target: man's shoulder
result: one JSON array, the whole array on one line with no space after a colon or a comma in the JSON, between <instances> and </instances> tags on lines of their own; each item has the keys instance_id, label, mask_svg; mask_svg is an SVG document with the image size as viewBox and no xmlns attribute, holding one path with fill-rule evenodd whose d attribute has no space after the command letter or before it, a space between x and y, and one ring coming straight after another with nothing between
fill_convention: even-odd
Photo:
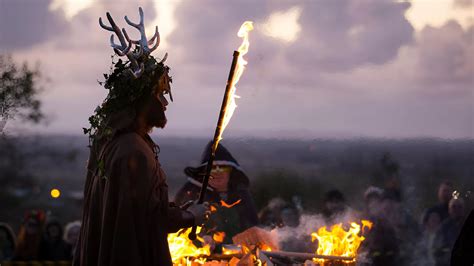
<instances>
[{"instance_id":1,"label":"man's shoulder","mask_svg":"<svg viewBox=\"0 0 474 266\"><path fill-rule=\"evenodd\" d=\"M153 152L149 146L141 136L136 133L132 132L130 133L125 133L118 136L114 142L114 148L116 156L120 157L133 155L134 154L139 154L147 157L151 156L154 157Z\"/></svg>"}]
</instances>

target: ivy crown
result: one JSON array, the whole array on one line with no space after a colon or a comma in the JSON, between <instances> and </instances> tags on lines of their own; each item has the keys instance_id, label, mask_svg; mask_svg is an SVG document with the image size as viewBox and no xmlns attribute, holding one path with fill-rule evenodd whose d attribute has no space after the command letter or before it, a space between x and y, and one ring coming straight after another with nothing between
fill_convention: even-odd
<instances>
[{"instance_id":1,"label":"ivy crown","mask_svg":"<svg viewBox=\"0 0 474 266\"><path fill-rule=\"evenodd\" d=\"M116 63L112 62L111 70L111 74L104 74L105 81L98 83L109 91L107 96L101 105L97 107L93 115L89 117L90 128L83 128L84 133L89 135L90 140L94 138L98 132L105 132L106 135L113 130L106 128L105 122L110 116L110 115L127 108L137 108L145 99L151 95L152 91L158 83L163 74L168 75L169 67L158 61L152 56L148 56L141 61L144 63L144 72L139 78L135 78L130 72L130 63L119 59ZM166 94L171 91L163 91ZM173 81L169 77L170 82Z\"/></svg>"}]
</instances>

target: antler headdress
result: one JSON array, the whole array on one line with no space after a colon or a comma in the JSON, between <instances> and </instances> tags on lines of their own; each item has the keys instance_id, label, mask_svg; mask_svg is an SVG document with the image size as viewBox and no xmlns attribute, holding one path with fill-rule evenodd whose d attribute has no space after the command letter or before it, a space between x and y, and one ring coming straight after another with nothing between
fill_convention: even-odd
<instances>
[{"instance_id":1,"label":"antler headdress","mask_svg":"<svg viewBox=\"0 0 474 266\"><path fill-rule=\"evenodd\" d=\"M139 30L141 37L139 40L134 40L130 39L124 27L121 31L120 29L114 21L109 12L105 13L110 24L110 26L105 25L102 20L102 18L99 18L99 23L102 28L108 31L111 31L115 33L119 39L120 45L115 43L114 38L114 34L111 35L110 40L110 44L117 55L122 56L127 56L131 64L130 72L135 78L139 78L143 74L145 65L141 58L143 57L147 57L160 45L160 35L158 30L158 26L155 26L155 35L149 40L147 39L144 24L144 14L143 9L139 7L140 23L133 23L126 15L124 18L129 25ZM166 53L164 57L160 63L163 63L167 57ZM135 49L131 49L133 45L135 45ZM148 47L154 43L152 48Z\"/></svg>"},{"instance_id":2,"label":"antler headdress","mask_svg":"<svg viewBox=\"0 0 474 266\"><path fill-rule=\"evenodd\" d=\"M89 117L90 128L83 128L85 134L88 134L90 140L110 136L119 130L125 127L131 122L133 122L135 109L140 106L144 99L149 98L157 87L161 94L169 94L170 100L173 101L170 84L173 81L169 75L169 67L163 64L168 55L166 53L161 61L157 61L151 54L160 44L160 36L156 25L155 32L152 38L148 40L146 36L144 24L144 12L140 6L139 11L140 18L139 23L134 23L126 15L124 18L127 23L138 30L141 36L139 40L132 40L129 36L124 28L120 29L113 19L109 12L105 13L110 25L105 25L101 18L99 18L99 23L102 28L113 33L110 37L110 45L118 56L127 57L129 62L125 62L120 59L113 63L112 71L108 74L104 74L105 82L98 82L106 88L109 92L106 98L101 105L96 108L93 115ZM117 37L120 44L115 43ZM159 80L164 80L161 84Z\"/></svg>"}]
</instances>

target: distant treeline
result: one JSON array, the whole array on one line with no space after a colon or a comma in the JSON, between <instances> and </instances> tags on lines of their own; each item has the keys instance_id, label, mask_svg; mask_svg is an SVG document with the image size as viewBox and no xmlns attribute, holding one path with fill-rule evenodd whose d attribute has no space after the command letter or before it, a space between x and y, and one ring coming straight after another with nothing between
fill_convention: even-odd
<instances>
[{"instance_id":1,"label":"distant treeline","mask_svg":"<svg viewBox=\"0 0 474 266\"><path fill-rule=\"evenodd\" d=\"M253 139L224 139L222 143L231 151L252 180L252 190L259 208L265 206L270 198L279 197L289 200L294 196L299 196L305 209L315 211L319 209L323 192L332 189L340 189L352 205L357 208L361 206L362 194L369 185L384 186L387 179L394 175L399 178L404 200L412 202L410 206L414 212L419 212L436 201L436 189L439 182L446 179L451 180L462 195L466 195L474 189L474 140L412 139L399 140L383 139L367 139L333 140L327 139L305 140ZM18 221L24 210L33 207L50 210L58 218L68 220L80 217L80 202L77 198L82 192L85 174L85 167L89 151L87 138L82 136L10 137L4 136L0 138L0 180L2 184L0 193L2 202L9 203L0 205L0 218L9 221ZM160 160L167 174L171 193L176 192L186 179L183 172L184 167L200 164L202 150L208 140L200 138L167 138L153 137L160 146ZM64 194L58 199L50 199L49 192L52 187L60 188Z\"/></svg>"}]
</instances>

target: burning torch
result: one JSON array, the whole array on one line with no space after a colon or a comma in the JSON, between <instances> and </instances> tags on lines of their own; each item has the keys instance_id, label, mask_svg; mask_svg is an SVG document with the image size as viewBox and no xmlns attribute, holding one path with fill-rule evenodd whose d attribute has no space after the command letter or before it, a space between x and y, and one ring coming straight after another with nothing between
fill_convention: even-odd
<instances>
[{"instance_id":1,"label":"burning torch","mask_svg":"<svg viewBox=\"0 0 474 266\"><path fill-rule=\"evenodd\" d=\"M210 155L207 163L205 176L204 176L199 196L198 203L203 203L204 201L205 193L207 189L210 176L216 151L219 143L222 138L222 135L232 116L236 107L235 99L240 97L235 94L236 88L235 86L243 73L247 61L243 57L248 51L249 44L248 35L251 30L253 30L253 22L249 21L245 21L242 25L237 35L243 39L242 43L237 51L234 51L233 58L227 82L224 96L220 110L219 116L213 140L212 142ZM192 240L196 239L196 226L194 226L188 236Z\"/></svg>"}]
</instances>

